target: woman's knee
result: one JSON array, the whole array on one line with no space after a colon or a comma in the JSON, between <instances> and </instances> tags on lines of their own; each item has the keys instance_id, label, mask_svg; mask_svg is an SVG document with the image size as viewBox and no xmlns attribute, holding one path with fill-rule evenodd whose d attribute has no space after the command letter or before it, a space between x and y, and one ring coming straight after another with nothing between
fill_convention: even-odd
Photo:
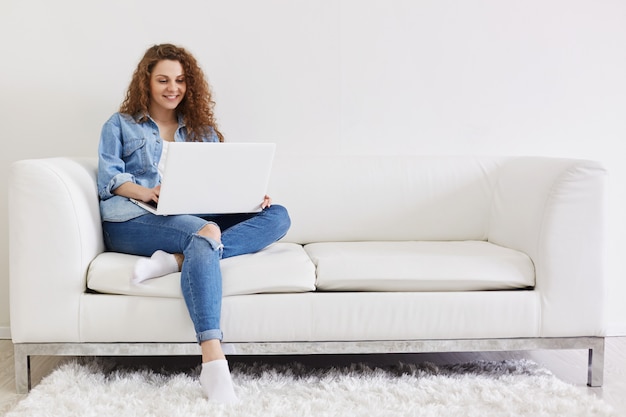
<instances>
[{"instance_id":1,"label":"woman's knee","mask_svg":"<svg viewBox=\"0 0 626 417\"><path fill-rule=\"evenodd\" d=\"M288 212L286 208L280 205L273 205L269 208L271 209L275 224L275 227L282 232L283 236L288 231L291 225L291 220Z\"/></svg>"},{"instance_id":2,"label":"woman's knee","mask_svg":"<svg viewBox=\"0 0 626 417\"><path fill-rule=\"evenodd\" d=\"M221 242L221 231L218 225L214 223L207 223L203 228L198 231L198 234L204 237L209 238L217 242Z\"/></svg>"}]
</instances>

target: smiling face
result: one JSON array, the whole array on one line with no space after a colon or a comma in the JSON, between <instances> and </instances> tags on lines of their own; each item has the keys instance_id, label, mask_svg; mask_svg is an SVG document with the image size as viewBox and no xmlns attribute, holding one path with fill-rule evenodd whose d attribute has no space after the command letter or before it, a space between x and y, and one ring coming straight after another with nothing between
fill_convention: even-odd
<instances>
[{"instance_id":1,"label":"smiling face","mask_svg":"<svg viewBox=\"0 0 626 417\"><path fill-rule=\"evenodd\" d=\"M180 62L172 60L160 60L154 67L150 76L150 114L154 117L162 117L173 112L183 99L186 91L186 86L183 68Z\"/></svg>"}]
</instances>

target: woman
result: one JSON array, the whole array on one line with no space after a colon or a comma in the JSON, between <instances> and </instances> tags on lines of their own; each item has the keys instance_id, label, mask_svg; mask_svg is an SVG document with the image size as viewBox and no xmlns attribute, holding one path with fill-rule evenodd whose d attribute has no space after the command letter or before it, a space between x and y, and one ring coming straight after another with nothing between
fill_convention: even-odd
<instances>
[{"instance_id":1,"label":"woman","mask_svg":"<svg viewBox=\"0 0 626 417\"><path fill-rule=\"evenodd\" d=\"M150 47L135 70L124 101L120 109L103 126L99 147L98 188L105 243L108 250L150 257L138 262L132 279L136 282L180 270L182 291L202 352L202 368L200 380L204 392L209 399L225 403L237 402L226 358L221 348L222 334L220 324L222 280L219 262L221 258L256 252L284 236L291 223L285 207L271 204L271 199L265 196L260 213L235 215L189 215L159 216L149 213L128 199L132 198L146 202L158 202L160 187L160 162L169 142L184 141L223 142L223 137L216 126L210 89L196 60L185 49L168 44Z\"/></svg>"}]
</instances>

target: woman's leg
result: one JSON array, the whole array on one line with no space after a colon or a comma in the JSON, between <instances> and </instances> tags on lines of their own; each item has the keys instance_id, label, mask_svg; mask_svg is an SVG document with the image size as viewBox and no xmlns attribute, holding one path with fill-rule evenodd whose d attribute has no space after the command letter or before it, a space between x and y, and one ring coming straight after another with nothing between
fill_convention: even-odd
<instances>
[{"instance_id":1,"label":"woman's leg","mask_svg":"<svg viewBox=\"0 0 626 417\"><path fill-rule=\"evenodd\" d=\"M222 279L219 264L222 250L220 229L216 225L194 216L156 216L148 214L122 223L105 222L103 226L106 244L109 250L145 256L158 250L162 250L171 253L183 253L184 259L181 270L181 287L185 301L196 331L197 339L202 348L203 362L220 361L221 365L214 364L205 371L204 365L201 381L208 397L223 402L232 402L236 400L229 372L224 371L228 369L221 346L222 333L220 329L221 300L222 296Z\"/></svg>"},{"instance_id":2,"label":"woman's leg","mask_svg":"<svg viewBox=\"0 0 626 417\"><path fill-rule=\"evenodd\" d=\"M290 220L287 211L281 206L275 205L257 214L206 215L201 217L216 222L226 233L226 242L223 257L226 258L247 253L255 253L284 236L289 228ZM169 253L162 250L157 250L149 257L145 257L136 261L131 280L134 284L139 284L149 279L155 278L176 272L181 270L184 257L182 253Z\"/></svg>"},{"instance_id":3,"label":"woman's leg","mask_svg":"<svg viewBox=\"0 0 626 417\"><path fill-rule=\"evenodd\" d=\"M226 241L222 257L226 258L238 255L257 252L283 237L287 232L290 226L290 219L286 209L278 205L273 205L258 213L246 214L211 215L201 216L207 220L217 223L224 232ZM148 257L138 260L135 266L132 279L132 283L140 283L149 279L158 277L181 270L184 257L181 253L169 253L159 250Z\"/></svg>"},{"instance_id":4,"label":"woman's leg","mask_svg":"<svg viewBox=\"0 0 626 417\"><path fill-rule=\"evenodd\" d=\"M216 225L210 223L192 236L191 245L183 252L184 258L181 274L181 284L187 305L196 327L197 337L201 347L202 355L202 366L200 381L205 393L208 398L224 403L233 403L238 401L233 386L227 361L221 347L222 333L219 327L221 310L222 288L221 274L219 262L223 247L220 240L221 232ZM209 276L220 278L203 281L192 279L197 276ZM201 332L202 327L208 329ZM202 262L203 258L209 262ZM205 303L209 303L208 309Z\"/></svg>"},{"instance_id":5,"label":"woman's leg","mask_svg":"<svg viewBox=\"0 0 626 417\"><path fill-rule=\"evenodd\" d=\"M219 325L222 292L219 262L222 250L220 230L216 225L195 216L157 216L149 214L124 222L103 222L105 242L109 250L125 253L146 256L160 250L170 253L182 253L185 257L181 270L181 288L197 333L198 343L208 338L202 335L207 333L221 340Z\"/></svg>"},{"instance_id":6,"label":"woman's leg","mask_svg":"<svg viewBox=\"0 0 626 417\"><path fill-rule=\"evenodd\" d=\"M274 204L258 213L246 214L224 215L204 216L205 219L213 221L219 225L222 230L222 242L224 246L223 254L223 258L257 252L280 239L286 234L292 222L286 209L282 206Z\"/></svg>"}]
</instances>

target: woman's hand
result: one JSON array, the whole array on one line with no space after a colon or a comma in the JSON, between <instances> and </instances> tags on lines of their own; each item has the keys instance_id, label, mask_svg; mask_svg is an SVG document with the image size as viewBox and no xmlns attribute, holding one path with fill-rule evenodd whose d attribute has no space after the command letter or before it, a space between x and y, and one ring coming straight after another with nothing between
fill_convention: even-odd
<instances>
[{"instance_id":1,"label":"woman's hand","mask_svg":"<svg viewBox=\"0 0 626 417\"><path fill-rule=\"evenodd\" d=\"M151 201L158 203L160 191L160 184L153 188L147 188L131 182L127 182L116 188L113 192L114 194L141 201L147 203Z\"/></svg>"},{"instance_id":2,"label":"woman's hand","mask_svg":"<svg viewBox=\"0 0 626 417\"><path fill-rule=\"evenodd\" d=\"M263 209L267 208L271 206L272 202L271 198L267 195L266 194L263 201L261 204L261 208Z\"/></svg>"},{"instance_id":3,"label":"woman's hand","mask_svg":"<svg viewBox=\"0 0 626 417\"><path fill-rule=\"evenodd\" d=\"M152 201L156 203L158 203L160 192L160 184L153 188L149 188L141 187L142 188L141 192L142 196L141 201L146 202L148 202Z\"/></svg>"}]
</instances>

